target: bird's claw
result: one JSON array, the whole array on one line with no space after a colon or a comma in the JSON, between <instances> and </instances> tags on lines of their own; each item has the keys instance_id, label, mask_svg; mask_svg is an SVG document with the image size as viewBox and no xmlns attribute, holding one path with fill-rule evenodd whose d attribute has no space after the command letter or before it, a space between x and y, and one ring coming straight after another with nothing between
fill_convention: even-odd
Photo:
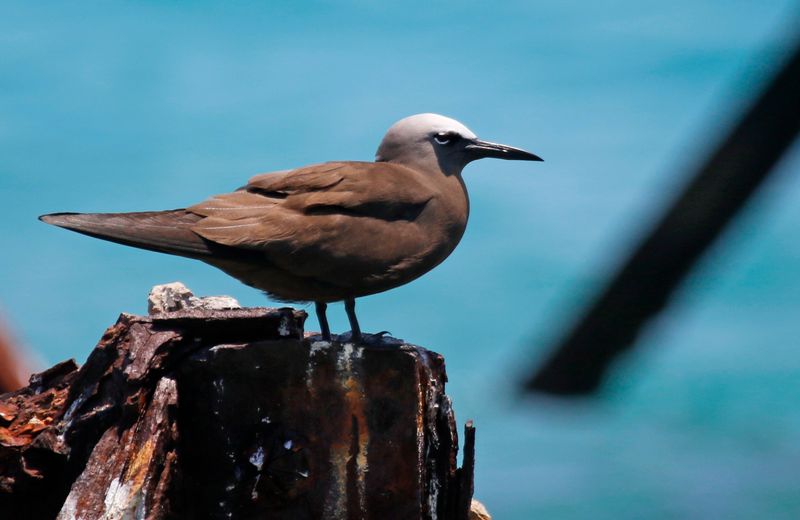
<instances>
[{"instance_id":1,"label":"bird's claw","mask_svg":"<svg viewBox=\"0 0 800 520\"><path fill-rule=\"evenodd\" d=\"M387 336L391 338L390 331L382 331L372 334L362 334L362 338L361 343L368 345L380 345L384 344Z\"/></svg>"},{"instance_id":2,"label":"bird's claw","mask_svg":"<svg viewBox=\"0 0 800 520\"><path fill-rule=\"evenodd\" d=\"M378 345L383 344L387 336L391 337L389 331L382 331L375 333L363 333L358 337L353 337L352 330L338 336L339 341L350 343L369 345Z\"/></svg>"}]
</instances>

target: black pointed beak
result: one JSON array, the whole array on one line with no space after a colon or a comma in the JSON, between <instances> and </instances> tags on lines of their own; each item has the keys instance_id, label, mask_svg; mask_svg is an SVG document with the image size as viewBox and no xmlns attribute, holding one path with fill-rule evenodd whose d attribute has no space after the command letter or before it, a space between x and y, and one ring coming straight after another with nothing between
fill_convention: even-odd
<instances>
[{"instance_id":1,"label":"black pointed beak","mask_svg":"<svg viewBox=\"0 0 800 520\"><path fill-rule=\"evenodd\" d=\"M501 144L485 141L478 139L473 139L465 146L465 150L470 154L472 160L489 157L510 160L543 161L539 156L521 149Z\"/></svg>"}]
</instances>

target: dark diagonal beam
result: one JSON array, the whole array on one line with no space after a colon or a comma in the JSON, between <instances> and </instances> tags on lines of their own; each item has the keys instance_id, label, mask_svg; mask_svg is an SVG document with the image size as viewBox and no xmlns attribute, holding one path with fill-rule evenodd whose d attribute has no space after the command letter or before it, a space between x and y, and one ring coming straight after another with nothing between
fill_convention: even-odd
<instances>
[{"instance_id":1,"label":"dark diagonal beam","mask_svg":"<svg viewBox=\"0 0 800 520\"><path fill-rule=\"evenodd\" d=\"M800 45L798 45L777 74L698 171L674 203L613 277L605 289L555 348L549 358L526 383L527 390L559 394L585 394L597 389L612 361L620 354L631 348L643 326L667 304L670 297L704 253L763 183L800 131Z\"/></svg>"}]
</instances>

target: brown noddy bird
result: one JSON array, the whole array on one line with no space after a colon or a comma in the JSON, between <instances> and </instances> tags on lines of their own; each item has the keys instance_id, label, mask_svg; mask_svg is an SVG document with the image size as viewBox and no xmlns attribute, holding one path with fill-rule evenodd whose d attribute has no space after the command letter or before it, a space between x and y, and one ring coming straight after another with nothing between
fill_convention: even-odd
<instances>
[{"instance_id":1,"label":"brown noddy bird","mask_svg":"<svg viewBox=\"0 0 800 520\"><path fill-rule=\"evenodd\" d=\"M460 122L437 114L419 114L400 120L389 129L377 150L375 162L328 162L294 169L257 175L237 191L216 196L184 209L149 212L92 214L59 213L40 216L42 221L90 236L144 249L201 260L278 300L289 302L314 302L324 340L331 340L326 314L327 303L344 300L353 342L363 340L355 313L355 299L406 284L437 266L454 250L465 230L469 212L468 194L461 174L468 162L487 157L514 160L542 161L538 156L524 150L481 140Z\"/></svg>"}]
</instances>

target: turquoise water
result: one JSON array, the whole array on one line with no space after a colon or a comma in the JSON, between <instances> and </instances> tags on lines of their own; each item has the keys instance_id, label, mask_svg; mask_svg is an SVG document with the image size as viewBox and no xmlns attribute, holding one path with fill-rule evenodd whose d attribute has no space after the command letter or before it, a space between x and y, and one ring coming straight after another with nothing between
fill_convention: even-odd
<instances>
[{"instance_id":1,"label":"turquoise water","mask_svg":"<svg viewBox=\"0 0 800 520\"><path fill-rule=\"evenodd\" d=\"M247 305L264 305L261 295L202 264L111 245L46 227L35 216L52 211L128 211L179 207L239 186L251 174L333 159L370 159L385 129L399 117L432 110L461 120L481 137L527 148L547 159L543 164L481 161L464 172L472 199L471 222L460 248L441 267L405 287L359 301L359 314L365 330L386 330L446 355L458 419L474 418L478 427L477 495L498 519L671 518L800 518L800 447L798 316L800 309L800 206L800 151L785 160L774 180L709 255L670 308L642 337L642 349L618 367L600 398L579 403L515 398L514 382L525 362L537 358L614 265L682 178L776 63L788 43L784 30L798 25L789 1L716 2L621 2L398 3L334 2L218 5L210 3L85 3L80 6L6 1L0 8L0 205L0 304L19 337L49 364L71 356L81 361L120 311L143 312L151 285L180 279L200 294L231 294ZM346 329L344 311L336 305L330 314L334 330Z\"/></svg>"}]
</instances>

